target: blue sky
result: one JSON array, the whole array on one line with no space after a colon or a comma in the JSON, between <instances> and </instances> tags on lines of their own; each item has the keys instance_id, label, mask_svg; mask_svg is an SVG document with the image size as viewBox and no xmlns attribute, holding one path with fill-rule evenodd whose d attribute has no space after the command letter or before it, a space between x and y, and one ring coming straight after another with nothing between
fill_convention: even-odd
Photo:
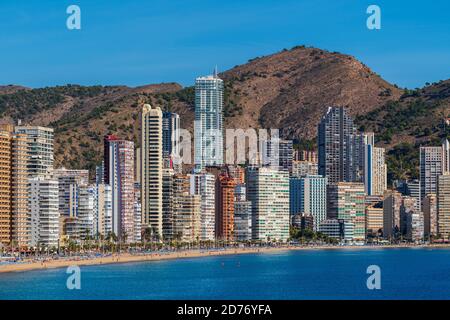
<instances>
[{"instance_id":1,"label":"blue sky","mask_svg":"<svg viewBox=\"0 0 450 320\"><path fill-rule=\"evenodd\" d=\"M388 0L384 1L344 0L277 0L138 0L33 0L23 1L1 0L0 5L0 84L19 84L31 87L40 87L74 83L86 85L100 84L105 85L123 84L133 86L152 83L175 81L190 86L196 76L210 73L217 63L219 70L225 70L257 56L265 55L301 44L349 54L355 56L387 80L400 86L412 88L450 77L450 1ZM81 30L67 30L66 25L66 7L72 3L81 7ZM372 3L381 7L381 30L369 30L366 26L366 9Z\"/></svg>"}]
</instances>

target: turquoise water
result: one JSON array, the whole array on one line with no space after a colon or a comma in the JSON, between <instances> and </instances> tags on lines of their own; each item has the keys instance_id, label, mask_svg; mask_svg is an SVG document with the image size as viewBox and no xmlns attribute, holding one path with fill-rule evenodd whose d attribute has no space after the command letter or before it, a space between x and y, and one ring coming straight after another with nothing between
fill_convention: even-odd
<instances>
[{"instance_id":1,"label":"turquoise water","mask_svg":"<svg viewBox=\"0 0 450 320\"><path fill-rule=\"evenodd\" d=\"M224 256L110 265L81 267L81 290L68 290L66 286L67 275L65 269L42 270L16 273L0 274L0 299L450 299L450 249L403 249L353 249L286 251L277 253L268 253ZM366 280L369 276L366 272L368 265L378 265L381 270L381 290L367 290Z\"/></svg>"}]
</instances>

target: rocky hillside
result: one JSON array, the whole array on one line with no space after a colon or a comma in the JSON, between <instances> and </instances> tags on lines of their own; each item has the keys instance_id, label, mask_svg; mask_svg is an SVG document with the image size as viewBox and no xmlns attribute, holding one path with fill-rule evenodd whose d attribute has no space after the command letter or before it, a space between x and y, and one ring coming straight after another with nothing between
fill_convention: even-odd
<instances>
[{"instance_id":1,"label":"rocky hillside","mask_svg":"<svg viewBox=\"0 0 450 320\"><path fill-rule=\"evenodd\" d=\"M356 118L361 130L375 131L379 146L387 148L388 152L388 170L389 180L400 178L418 177L419 153L420 146L431 145L439 145L444 138L450 138L450 131L449 126L446 122L450 114L450 79L429 85L421 89L411 90L405 90L398 100L391 101L384 105Z\"/></svg>"},{"instance_id":2,"label":"rocky hillside","mask_svg":"<svg viewBox=\"0 0 450 320\"><path fill-rule=\"evenodd\" d=\"M443 117L447 117L449 109L449 80L414 91L405 91L385 81L352 56L299 46L272 55L256 58L220 74L225 83L224 111L226 127L243 128L251 127L280 128L284 137L294 139L302 146L313 146L318 121L329 105L344 105L356 118L358 124L367 129L374 130L381 139L379 143L389 148L390 165L394 169L394 159L402 164L415 157L409 149L420 143L432 143L440 137L439 126ZM132 88L124 86L94 86L88 87L73 85L34 89L17 86L0 86L0 110L2 122L14 122L20 119L24 123L54 127L56 132L55 147L57 165L63 165L70 168L92 168L101 161L103 134L112 133L139 143L139 118L140 106L146 102L180 114L183 128L192 129L194 105L194 87L183 88L175 83L165 83ZM409 176L416 175L414 161L409 161L411 167L404 171ZM399 172L391 171L391 179L400 176Z\"/></svg>"}]
</instances>

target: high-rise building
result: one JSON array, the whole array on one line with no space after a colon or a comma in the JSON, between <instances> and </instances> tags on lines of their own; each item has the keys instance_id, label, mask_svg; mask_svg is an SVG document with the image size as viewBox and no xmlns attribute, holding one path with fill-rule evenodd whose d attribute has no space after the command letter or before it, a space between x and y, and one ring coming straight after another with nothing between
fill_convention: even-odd
<instances>
[{"instance_id":1,"label":"high-rise building","mask_svg":"<svg viewBox=\"0 0 450 320\"><path fill-rule=\"evenodd\" d=\"M325 220L327 217L327 178L316 175L310 175L299 178L295 177L290 177L290 214L292 215L300 213L303 215L311 215L313 218L314 230L317 231L321 221Z\"/></svg>"},{"instance_id":2,"label":"high-rise building","mask_svg":"<svg viewBox=\"0 0 450 320\"><path fill-rule=\"evenodd\" d=\"M396 239L400 234L400 229L401 225L400 218L400 209L403 201L401 193L394 191L386 191L385 194L383 204L383 234L386 239Z\"/></svg>"},{"instance_id":3,"label":"high-rise building","mask_svg":"<svg viewBox=\"0 0 450 320\"><path fill-rule=\"evenodd\" d=\"M109 134L104 136L103 142L104 146L104 150L103 163L102 162L103 168L103 175L104 175L103 179L103 183L104 183L108 184L110 180L110 169L109 165L111 161L110 160L110 149L109 151L110 142L113 141L119 140L118 136L111 134Z\"/></svg>"},{"instance_id":4,"label":"high-rise building","mask_svg":"<svg viewBox=\"0 0 450 320\"><path fill-rule=\"evenodd\" d=\"M58 181L48 176L37 176L29 180L30 184L30 203L31 225L31 246L38 246L50 248L57 247L59 242L60 231L59 212Z\"/></svg>"},{"instance_id":5,"label":"high-rise building","mask_svg":"<svg viewBox=\"0 0 450 320\"><path fill-rule=\"evenodd\" d=\"M364 185L363 183L349 182L337 182L339 183L328 185L327 193L327 207L328 213L327 215L329 219L337 219L349 223L352 229L352 241L364 241L366 236L365 225L365 196Z\"/></svg>"},{"instance_id":6,"label":"high-rise building","mask_svg":"<svg viewBox=\"0 0 450 320\"><path fill-rule=\"evenodd\" d=\"M237 241L248 241L252 239L252 211L251 202L247 201L245 184L239 184L235 186L234 217L234 239Z\"/></svg>"},{"instance_id":7,"label":"high-rise building","mask_svg":"<svg viewBox=\"0 0 450 320\"><path fill-rule=\"evenodd\" d=\"M379 148L374 146L373 142L373 134L372 137L365 146L364 161L364 180L366 193L369 195L383 195L383 194L387 187L387 169L385 161L385 152L384 148Z\"/></svg>"},{"instance_id":8,"label":"high-rise building","mask_svg":"<svg viewBox=\"0 0 450 320\"><path fill-rule=\"evenodd\" d=\"M424 217L424 235L426 239L432 236L436 236L438 232L437 217L437 198L436 194L429 194L424 197L422 204Z\"/></svg>"},{"instance_id":9,"label":"high-rise building","mask_svg":"<svg viewBox=\"0 0 450 320\"><path fill-rule=\"evenodd\" d=\"M200 229L200 240L204 241L209 240L215 240L215 175L205 172L190 174L190 195L200 195L201 199Z\"/></svg>"},{"instance_id":10,"label":"high-rise building","mask_svg":"<svg viewBox=\"0 0 450 320\"><path fill-rule=\"evenodd\" d=\"M95 203L95 195L96 191L94 186L90 185L82 184L84 185L77 185L78 193L78 201L77 220L79 236L82 239L86 239L87 237L91 237L95 236L95 213L94 209Z\"/></svg>"},{"instance_id":11,"label":"high-rise building","mask_svg":"<svg viewBox=\"0 0 450 320\"><path fill-rule=\"evenodd\" d=\"M289 237L289 225L290 221L289 210L289 176L288 172L275 170L271 168L259 168L249 168L246 174L247 198L252 203L252 236L253 240L268 241L276 240L281 241L286 241Z\"/></svg>"},{"instance_id":12,"label":"high-rise building","mask_svg":"<svg viewBox=\"0 0 450 320\"><path fill-rule=\"evenodd\" d=\"M75 189L79 186L83 185L87 185L89 181L89 170L82 170L68 169L64 168L54 169L53 174L54 178L58 180L59 192L59 211L61 216L71 217L75 217L78 215L77 210L77 198L76 200L77 193Z\"/></svg>"},{"instance_id":13,"label":"high-rise building","mask_svg":"<svg viewBox=\"0 0 450 320\"><path fill-rule=\"evenodd\" d=\"M159 107L153 108L147 104L142 108L141 137L141 165L142 169L141 176L141 195L142 205L143 225L152 228L153 232L162 238L163 234L162 199L163 148L162 131L162 112Z\"/></svg>"},{"instance_id":14,"label":"high-rise building","mask_svg":"<svg viewBox=\"0 0 450 320\"><path fill-rule=\"evenodd\" d=\"M28 247L31 243L31 216L30 218L28 195L29 197L28 185L29 173L27 167L30 159L28 151L28 144L26 135L13 133L11 139L11 162L11 204L12 226L12 240L20 247Z\"/></svg>"},{"instance_id":15,"label":"high-rise building","mask_svg":"<svg viewBox=\"0 0 450 320\"><path fill-rule=\"evenodd\" d=\"M10 243L12 236L12 230L11 193L11 134L7 131L0 131L0 244L8 245Z\"/></svg>"},{"instance_id":16,"label":"high-rise building","mask_svg":"<svg viewBox=\"0 0 450 320\"><path fill-rule=\"evenodd\" d=\"M173 231L174 239L179 241L188 242L196 241L200 240L200 219L201 203L201 199L200 195L192 195L186 192L185 192L176 196L176 204L174 208L173 221Z\"/></svg>"},{"instance_id":17,"label":"high-rise building","mask_svg":"<svg viewBox=\"0 0 450 320\"><path fill-rule=\"evenodd\" d=\"M180 118L177 113L169 112L162 112L162 142L163 156L165 163L165 167L169 168L173 155L179 155L180 129Z\"/></svg>"},{"instance_id":18,"label":"high-rise building","mask_svg":"<svg viewBox=\"0 0 450 320\"><path fill-rule=\"evenodd\" d=\"M449 239L450 235L450 174L446 173L448 174L438 176L437 201L437 231L444 239Z\"/></svg>"},{"instance_id":19,"label":"high-rise building","mask_svg":"<svg viewBox=\"0 0 450 320\"><path fill-rule=\"evenodd\" d=\"M134 214L134 142L125 140L111 140L109 143L109 161L108 165L109 179L108 183L111 187L112 193L112 231L121 241L133 242L135 233Z\"/></svg>"},{"instance_id":20,"label":"high-rise building","mask_svg":"<svg viewBox=\"0 0 450 320\"><path fill-rule=\"evenodd\" d=\"M106 237L112 230L112 190L110 185L104 184L97 184L95 189L94 198L94 232L95 236L98 233Z\"/></svg>"},{"instance_id":21,"label":"high-rise building","mask_svg":"<svg viewBox=\"0 0 450 320\"><path fill-rule=\"evenodd\" d=\"M444 174L444 169L449 165L444 163L445 159L446 149L446 142L442 146L436 147L421 147L420 150L420 199L421 200L428 194L437 192L437 184L438 176Z\"/></svg>"},{"instance_id":22,"label":"high-rise building","mask_svg":"<svg viewBox=\"0 0 450 320\"><path fill-rule=\"evenodd\" d=\"M175 200L174 187L174 169L163 169L162 182L162 207L163 229L163 239L167 241L173 239L173 208ZM188 192L188 187L183 191Z\"/></svg>"},{"instance_id":23,"label":"high-rise building","mask_svg":"<svg viewBox=\"0 0 450 320\"><path fill-rule=\"evenodd\" d=\"M142 217L141 196L141 187L139 182L135 182L134 185L134 233L133 238L134 242L140 242L142 238Z\"/></svg>"},{"instance_id":24,"label":"high-rise building","mask_svg":"<svg viewBox=\"0 0 450 320\"><path fill-rule=\"evenodd\" d=\"M235 179L225 173L221 173L218 177L216 181L216 227L215 231L217 239L232 241L234 238L234 220L235 198L235 191L236 183Z\"/></svg>"},{"instance_id":25,"label":"high-rise building","mask_svg":"<svg viewBox=\"0 0 450 320\"><path fill-rule=\"evenodd\" d=\"M29 156L28 167L28 172L31 178L32 177L49 174L53 170L54 158L54 132L52 128L49 128L37 126L15 126L15 133L25 135L27 139Z\"/></svg>"},{"instance_id":26,"label":"high-rise building","mask_svg":"<svg viewBox=\"0 0 450 320\"><path fill-rule=\"evenodd\" d=\"M318 144L319 168L318 166L319 175L326 176L329 183L334 183L342 181L353 182L354 172L354 163L358 163L356 153L353 147L356 130L352 119L343 107L330 107L327 112L322 118L318 127Z\"/></svg>"},{"instance_id":27,"label":"high-rise building","mask_svg":"<svg viewBox=\"0 0 450 320\"><path fill-rule=\"evenodd\" d=\"M195 114L194 137L194 154L196 169L200 170L206 166L213 166L222 165L223 161L223 116L222 112L223 104L223 90L224 86L222 80L218 78L216 70L213 75L204 77L197 78L195 84Z\"/></svg>"}]
</instances>

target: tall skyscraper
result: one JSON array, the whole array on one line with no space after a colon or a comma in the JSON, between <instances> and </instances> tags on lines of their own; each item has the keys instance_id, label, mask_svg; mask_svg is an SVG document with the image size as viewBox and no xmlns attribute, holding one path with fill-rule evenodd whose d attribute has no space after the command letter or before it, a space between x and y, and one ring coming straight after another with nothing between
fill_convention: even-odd
<instances>
[{"instance_id":1,"label":"tall skyscraper","mask_svg":"<svg viewBox=\"0 0 450 320\"><path fill-rule=\"evenodd\" d=\"M11 157L12 162L11 169L11 203L12 225L12 240L20 247L25 247L31 245L31 219L29 209L29 192L28 188L29 180L28 163L30 160L28 149L28 144L26 135L13 133L11 139Z\"/></svg>"},{"instance_id":2,"label":"tall skyscraper","mask_svg":"<svg viewBox=\"0 0 450 320\"><path fill-rule=\"evenodd\" d=\"M235 198L235 192L236 182L234 178L225 173L223 173L218 176L216 183L216 238L224 240L230 241L234 240L234 220Z\"/></svg>"},{"instance_id":3,"label":"tall skyscraper","mask_svg":"<svg viewBox=\"0 0 450 320\"><path fill-rule=\"evenodd\" d=\"M289 211L289 172L279 171L269 168L259 168L249 168L246 174L247 198L252 203L252 236L253 240L268 241L276 240L281 241L286 241L289 237L289 226L290 222Z\"/></svg>"},{"instance_id":4,"label":"tall skyscraper","mask_svg":"<svg viewBox=\"0 0 450 320\"><path fill-rule=\"evenodd\" d=\"M450 235L450 174L446 173L445 175L441 175L438 177L437 200L437 230L440 235L446 239L449 239Z\"/></svg>"},{"instance_id":5,"label":"tall skyscraper","mask_svg":"<svg viewBox=\"0 0 450 320\"><path fill-rule=\"evenodd\" d=\"M387 169L385 161L385 152L384 148L374 147L374 141L373 134L371 134L369 139L367 139L364 148L364 180L366 193L369 195L383 195L383 194L387 187Z\"/></svg>"},{"instance_id":6,"label":"tall skyscraper","mask_svg":"<svg viewBox=\"0 0 450 320\"><path fill-rule=\"evenodd\" d=\"M103 141L104 145L104 149L103 164L103 176L104 174L103 181L104 183L108 184L110 180L110 166L109 168L110 160L110 149L109 151L110 142L113 141L119 140L118 136L111 134L105 135Z\"/></svg>"},{"instance_id":7,"label":"tall skyscraper","mask_svg":"<svg viewBox=\"0 0 450 320\"><path fill-rule=\"evenodd\" d=\"M290 214L293 215L300 213L303 215L311 215L313 218L313 227L316 232L321 222L327 218L327 178L316 175L314 176L310 175L299 178L295 177L290 177Z\"/></svg>"},{"instance_id":8,"label":"tall skyscraper","mask_svg":"<svg viewBox=\"0 0 450 320\"><path fill-rule=\"evenodd\" d=\"M180 127L180 118L177 113L169 112L162 112L162 139L163 157L165 161L169 164L172 159L173 159L173 155L179 155ZM167 164L166 167L170 167Z\"/></svg>"},{"instance_id":9,"label":"tall skyscraper","mask_svg":"<svg viewBox=\"0 0 450 320\"><path fill-rule=\"evenodd\" d=\"M161 109L159 107L153 108L147 104L142 108L141 137L141 165L142 169L141 178L141 194L143 223L146 227L150 227L161 239L163 235L162 188L163 150L162 125L163 118Z\"/></svg>"},{"instance_id":10,"label":"tall skyscraper","mask_svg":"<svg viewBox=\"0 0 450 320\"><path fill-rule=\"evenodd\" d=\"M134 142L125 140L111 140L108 147L109 153L109 160L108 167L109 179L108 183L111 187L112 191L112 230L121 241L133 242L135 233L134 214Z\"/></svg>"},{"instance_id":11,"label":"tall skyscraper","mask_svg":"<svg viewBox=\"0 0 450 320\"><path fill-rule=\"evenodd\" d=\"M352 182L354 166L356 159L355 152L353 147L356 130L352 119L343 107L330 107L327 112L323 117L318 127L318 143L319 169L319 175L326 176L329 183L334 183L342 181Z\"/></svg>"},{"instance_id":12,"label":"tall skyscraper","mask_svg":"<svg viewBox=\"0 0 450 320\"><path fill-rule=\"evenodd\" d=\"M450 165L446 163L448 160L447 156L448 141L446 140L441 146L437 147L421 147L420 150L420 196L421 200L428 194L437 192L437 182L438 176L444 174L446 169Z\"/></svg>"},{"instance_id":13,"label":"tall skyscraper","mask_svg":"<svg viewBox=\"0 0 450 320\"><path fill-rule=\"evenodd\" d=\"M200 240L206 241L209 240L213 241L215 238L215 179L215 175L205 172L190 174L190 195L199 195L201 198L200 230Z\"/></svg>"},{"instance_id":14,"label":"tall skyscraper","mask_svg":"<svg viewBox=\"0 0 450 320\"><path fill-rule=\"evenodd\" d=\"M354 241L364 241L366 236L365 225L365 198L364 183L347 182L339 182L335 184L328 185L327 196L327 202L328 218L342 220L350 225L352 230L349 236Z\"/></svg>"},{"instance_id":15,"label":"tall skyscraper","mask_svg":"<svg viewBox=\"0 0 450 320\"><path fill-rule=\"evenodd\" d=\"M195 85L195 113L194 136L194 154L196 169L200 170L206 166L213 166L222 165L223 161L223 116L222 112L223 106L223 82L218 76L216 70L213 75L197 78Z\"/></svg>"}]
</instances>

